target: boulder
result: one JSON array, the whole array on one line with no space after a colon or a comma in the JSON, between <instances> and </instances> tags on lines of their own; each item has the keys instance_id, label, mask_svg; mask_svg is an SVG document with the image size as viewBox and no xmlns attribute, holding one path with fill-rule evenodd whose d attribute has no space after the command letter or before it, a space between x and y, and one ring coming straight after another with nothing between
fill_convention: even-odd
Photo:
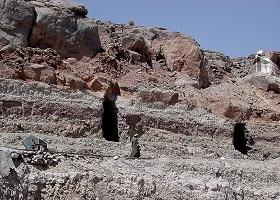
<instances>
[{"instance_id":1,"label":"boulder","mask_svg":"<svg viewBox=\"0 0 280 200\"><path fill-rule=\"evenodd\" d=\"M9 48L22 47L28 46L28 41L30 33L32 29L32 25L36 15L34 6L29 5L26 1L9 0L9 1L4 0L0 0L0 5L1 9L0 16L0 51L4 50Z\"/></svg>"},{"instance_id":2,"label":"boulder","mask_svg":"<svg viewBox=\"0 0 280 200\"><path fill-rule=\"evenodd\" d=\"M90 20L79 17L73 16L73 14L64 11L58 12L44 8L35 8L38 14L36 22L33 27L30 42L31 47L38 47L43 49L47 48L51 48L56 50L62 57L70 57L81 58L84 56L90 57L93 56L98 52L102 50L101 43L99 37L98 27Z\"/></svg>"},{"instance_id":3,"label":"boulder","mask_svg":"<svg viewBox=\"0 0 280 200\"><path fill-rule=\"evenodd\" d=\"M280 57L279 53L273 52L268 52L267 55L268 58L275 64L279 67L280 67Z\"/></svg>"},{"instance_id":4,"label":"boulder","mask_svg":"<svg viewBox=\"0 0 280 200\"><path fill-rule=\"evenodd\" d=\"M26 80L31 80L44 82L50 84L56 84L56 77L55 73L54 68L38 64L31 64L27 66L24 66L23 68L23 72L24 76L23 79Z\"/></svg>"},{"instance_id":5,"label":"boulder","mask_svg":"<svg viewBox=\"0 0 280 200\"><path fill-rule=\"evenodd\" d=\"M88 88L93 91L95 92L100 91L106 88L105 84L101 82L98 78L95 78L93 79L87 83Z\"/></svg>"},{"instance_id":6,"label":"boulder","mask_svg":"<svg viewBox=\"0 0 280 200\"><path fill-rule=\"evenodd\" d=\"M129 63L134 64L136 64L143 61L143 59L141 55L141 54L138 53L134 51L128 50Z\"/></svg>"},{"instance_id":7,"label":"boulder","mask_svg":"<svg viewBox=\"0 0 280 200\"><path fill-rule=\"evenodd\" d=\"M130 33L123 37L122 42L122 47L128 49L132 51L138 52L140 54L145 56L149 56L149 43L144 36L140 33Z\"/></svg>"},{"instance_id":8,"label":"boulder","mask_svg":"<svg viewBox=\"0 0 280 200\"><path fill-rule=\"evenodd\" d=\"M280 94L280 78L262 73L254 73L256 74L251 74L245 77L245 81L246 81L260 89L264 90L265 91L272 91L276 93L276 94Z\"/></svg>"},{"instance_id":9,"label":"boulder","mask_svg":"<svg viewBox=\"0 0 280 200\"><path fill-rule=\"evenodd\" d=\"M141 120L142 118L141 114L130 113L125 116L125 120L128 125L134 125L138 124Z\"/></svg>"},{"instance_id":10,"label":"boulder","mask_svg":"<svg viewBox=\"0 0 280 200\"><path fill-rule=\"evenodd\" d=\"M72 74L67 73L63 72L57 75L58 83L59 84L66 86L69 86L71 89L76 90L86 90L88 88L86 82L85 82L81 79Z\"/></svg>"},{"instance_id":11,"label":"boulder","mask_svg":"<svg viewBox=\"0 0 280 200\"><path fill-rule=\"evenodd\" d=\"M31 66L27 66L23 67L23 75L22 79L27 80L41 81L40 80L40 74L42 70L44 67L44 66L36 64L35 64Z\"/></svg>"},{"instance_id":12,"label":"boulder","mask_svg":"<svg viewBox=\"0 0 280 200\"><path fill-rule=\"evenodd\" d=\"M173 105L177 103L178 102L179 94L176 92L168 90L164 91L157 89L153 89L155 90L145 91L139 91L137 94L137 95L144 103L148 103L161 102L169 105Z\"/></svg>"},{"instance_id":13,"label":"boulder","mask_svg":"<svg viewBox=\"0 0 280 200\"><path fill-rule=\"evenodd\" d=\"M155 39L152 43L151 51L154 57L159 54L166 60L167 66L170 71L181 71L189 75L194 78L198 77L201 64L203 62L203 58L202 53L198 44L190 37L178 33L174 33L167 36L165 40L159 39Z\"/></svg>"},{"instance_id":14,"label":"boulder","mask_svg":"<svg viewBox=\"0 0 280 200\"><path fill-rule=\"evenodd\" d=\"M218 52L213 51L209 50L203 50L204 57L207 59L207 69L210 81L212 82L210 83L219 83L223 80L229 77L231 72L232 72L232 67L233 63L230 57ZM244 68L245 65L241 66Z\"/></svg>"},{"instance_id":15,"label":"boulder","mask_svg":"<svg viewBox=\"0 0 280 200\"><path fill-rule=\"evenodd\" d=\"M245 104L247 103L235 101L227 102L223 101L225 102L219 102L211 107L211 112L218 115L223 116L236 121L240 121L249 120L252 115L252 110L250 106L251 105Z\"/></svg>"},{"instance_id":16,"label":"boulder","mask_svg":"<svg viewBox=\"0 0 280 200\"><path fill-rule=\"evenodd\" d=\"M76 16L85 17L87 16L88 12L88 10L86 9L84 5L79 5L81 6L77 6L71 7L69 8L71 12L73 12Z\"/></svg>"},{"instance_id":17,"label":"boulder","mask_svg":"<svg viewBox=\"0 0 280 200\"><path fill-rule=\"evenodd\" d=\"M40 77L40 81L43 82L50 84L56 84L57 82L56 75L54 69L51 67L44 67L41 72Z\"/></svg>"},{"instance_id":18,"label":"boulder","mask_svg":"<svg viewBox=\"0 0 280 200\"><path fill-rule=\"evenodd\" d=\"M155 39L152 43L151 49L152 55L153 60L160 60L165 63L168 70L172 72L176 71L181 72L188 75L193 78L196 78L198 82L197 86L199 89L203 89L209 87L210 83L207 66L207 61L205 57L203 52L201 51L199 46L191 37L187 36L177 33L173 33L168 35L165 40L159 39Z\"/></svg>"}]
</instances>

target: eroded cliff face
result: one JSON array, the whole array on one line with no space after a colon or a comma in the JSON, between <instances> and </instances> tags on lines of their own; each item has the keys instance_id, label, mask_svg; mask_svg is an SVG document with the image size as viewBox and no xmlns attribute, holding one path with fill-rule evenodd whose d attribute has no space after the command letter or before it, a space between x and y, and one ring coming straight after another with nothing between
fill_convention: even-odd
<instances>
[{"instance_id":1,"label":"eroded cliff face","mask_svg":"<svg viewBox=\"0 0 280 200\"><path fill-rule=\"evenodd\" d=\"M39 0L33 1L19 0L0 1L0 143L0 176L0 198L5 199L275 199L279 198L279 121L280 117L279 78L265 74L249 74L251 68L254 64L254 56L233 59L220 53L202 49L194 39L181 33L174 33L158 27L148 28L131 24L127 25L90 19L86 17L87 9L69 1ZM109 142L103 139L101 131L102 103L103 94L111 79L118 80L122 96L115 102L118 110L119 143ZM29 160L30 154L17 149L23 148L22 140L31 133L47 141L50 151L47 156L42 152L38 152ZM137 122L137 130L140 135L141 159L129 159L130 149L128 118ZM235 122L245 122L249 133L240 131L234 132ZM247 155L241 153L234 148L245 144ZM279 62L279 54L275 53L273 60ZM51 159L56 161L51 164L47 161ZM241 143L234 146L233 141Z\"/></svg>"},{"instance_id":2,"label":"eroded cliff face","mask_svg":"<svg viewBox=\"0 0 280 200\"><path fill-rule=\"evenodd\" d=\"M47 1L19 1L15 0L7 1L3 0L0 2L1 10L1 43L0 47L1 51L8 49L11 49L19 47L38 47L43 49L50 48L56 50L64 57L75 57L79 58L83 56L92 56L102 50L98 32L98 27L84 17L77 15L73 10L70 4L67 7L67 4L63 2Z\"/></svg>"}]
</instances>

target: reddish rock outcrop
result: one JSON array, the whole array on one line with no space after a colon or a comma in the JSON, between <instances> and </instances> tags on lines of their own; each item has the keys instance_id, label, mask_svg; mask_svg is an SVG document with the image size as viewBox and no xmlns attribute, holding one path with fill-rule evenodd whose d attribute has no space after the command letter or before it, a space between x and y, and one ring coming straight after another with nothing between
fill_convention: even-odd
<instances>
[{"instance_id":1,"label":"reddish rock outcrop","mask_svg":"<svg viewBox=\"0 0 280 200\"><path fill-rule=\"evenodd\" d=\"M88 89L88 87L86 83L81 79L72 74L63 72L57 74L57 80L58 84L65 86L67 86L74 90L84 90Z\"/></svg>"},{"instance_id":2,"label":"reddish rock outcrop","mask_svg":"<svg viewBox=\"0 0 280 200\"><path fill-rule=\"evenodd\" d=\"M268 52L268 55L267 55L270 60L275 63L278 67L279 69L280 67L280 53L278 52Z\"/></svg>"},{"instance_id":3,"label":"reddish rock outcrop","mask_svg":"<svg viewBox=\"0 0 280 200\"><path fill-rule=\"evenodd\" d=\"M93 91L95 92L103 90L106 88L105 84L101 82L98 78L95 78L93 79L87 83L88 88Z\"/></svg>"},{"instance_id":4,"label":"reddish rock outcrop","mask_svg":"<svg viewBox=\"0 0 280 200\"><path fill-rule=\"evenodd\" d=\"M167 66L170 71L181 71L188 74L193 77L197 77L199 73L199 68L203 59L199 46L194 40L190 37L175 33L169 35L163 40L159 38L153 41L152 46L152 50L155 55L161 53L165 60L166 60Z\"/></svg>"},{"instance_id":5,"label":"reddish rock outcrop","mask_svg":"<svg viewBox=\"0 0 280 200\"><path fill-rule=\"evenodd\" d=\"M23 70L22 79L25 80L30 80L44 82L50 84L56 84L57 82L56 76L54 68L38 64L33 64L25 66L24 66L22 70Z\"/></svg>"}]
</instances>

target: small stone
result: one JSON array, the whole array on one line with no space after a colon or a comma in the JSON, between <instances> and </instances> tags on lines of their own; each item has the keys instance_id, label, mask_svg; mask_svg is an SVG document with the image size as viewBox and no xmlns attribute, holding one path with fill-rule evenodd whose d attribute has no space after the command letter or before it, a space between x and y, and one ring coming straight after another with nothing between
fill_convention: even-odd
<instances>
[{"instance_id":1,"label":"small stone","mask_svg":"<svg viewBox=\"0 0 280 200\"><path fill-rule=\"evenodd\" d=\"M116 28L115 30L115 26L110 26L109 28L110 32L115 32Z\"/></svg>"},{"instance_id":2,"label":"small stone","mask_svg":"<svg viewBox=\"0 0 280 200\"><path fill-rule=\"evenodd\" d=\"M100 91L104 89L104 85L103 84L98 78L98 77L88 82L87 85L89 89L95 92Z\"/></svg>"},{"instance_id":3,"label":"small stone","mask_svg":"<svg viewBox=\"0 0 280 200\"><path fill-rule=\"evenodd\" d=\"M11 154L11 158L14 159L18 159L20 155L19 153L14 152L12 153Z\"/></svg>"},{"instance_id":4,"label":"small stone","mask_svg":"<svg viewBox=\"0 0 280 200\"><path fill-rule=\"evenodd\" d=\"M177 73L175 72L173 72L168 76L172 77L176 76Z\"/></svg>"},{"instance_id":5,"label":"small stone","mask_svg":"<svg viewBox=\"0 0 280 200\"><path fill-rule=\"evenodd\" d=\"M46 165L47 163L48 162L44 159L40 159L38 162L38 164L42 165Z\"/></svg>"},{"instance_id":6,"label":"small stone","mask_svg":"<svg viewBox=\"0 0 280 200\"><path fill-rule=\"evenodd\" d=\"M115 160L117 160L121 157L117 156L114 156L113 159Z\"/></svg>"},{"instance_id":7,"label":"small stone","mask_svg":"<svg viewBox=\"0 0 280 200\"><path fill-rule=\"evenodd\" d=\"M53 159L49 159L48 161L47 159L47 164L50 165L52 165L54 163Z\"/></svg>"},{"instance_id":8,"label":"small stone","mask_svg":"<svg viewBox=\"0 0 280 200\"><path fill-rule=\"evenodd\" d=\"M64 158L60 156L61 157L55 158L57 157L52 158L55 160L58 162L59 162Z\"/></svg>"},{"instance_id":9,"label":"small stone","mask_svg":"<svg viewBox=\"0 0 280 200\"><path fill-rule=\"evenodd\" d=\"M53 163L56 164L58 163L58 160L57 159L53 159Z\"/></svg>"},{"instance_id":10,"label":"small stone","mask_svg":"<svg viewBox=\"0 0 280 200\"><path fill-rule=\"evenodd\" d=\"M49 154L45 154L43 157L44 159L48 159L50 155Z\"/></svg>"},{"instance_id":11,"label":"small stone","mask_svg":"<svg viewBox=\"0 0 280 200\"><path fill-rule=\"evenodd\" d=\"M36 155L32 158L35 159L39 159L43 157L40 155Z\"/></svg>"}]
</instances>

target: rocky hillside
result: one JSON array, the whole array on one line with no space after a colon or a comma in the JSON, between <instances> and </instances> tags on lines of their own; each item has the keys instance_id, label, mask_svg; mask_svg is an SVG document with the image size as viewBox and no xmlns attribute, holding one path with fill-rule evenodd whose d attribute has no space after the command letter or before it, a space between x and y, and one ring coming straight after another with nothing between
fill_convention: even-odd
<instances>
[{"instance_id":1,"label":"rocky hillside","mask_svg":"<svg viewBox=\"0 0 280 200\"><path fill-rule=\"evenodd\" d=\"M192 37L181 33L172 32L160 27L141 27L130 21L127 25L101 21L87 18L87 8L65 0L0 0L0 189L0 199L280 199L279 171L280 111L280 79L276 76L253 72L255 57L251 56L233 59L221 53L203 49ZM120 142L108 142L102 136L102 119L103 107L102 102L104 91L112 79L118 81L122 93L116 102L118 110L118 122ZM141 155L139 159L128 158L131 148L127 118L137 121L138 133L140 137ZM35 135L48 143L49 152L31 152L23 150L22 140L30 135ZM280 55L276 53L275 65L280 67ZM244 125L248 131L238 128L236 123Z\"/></svg>"}]
</instances>

